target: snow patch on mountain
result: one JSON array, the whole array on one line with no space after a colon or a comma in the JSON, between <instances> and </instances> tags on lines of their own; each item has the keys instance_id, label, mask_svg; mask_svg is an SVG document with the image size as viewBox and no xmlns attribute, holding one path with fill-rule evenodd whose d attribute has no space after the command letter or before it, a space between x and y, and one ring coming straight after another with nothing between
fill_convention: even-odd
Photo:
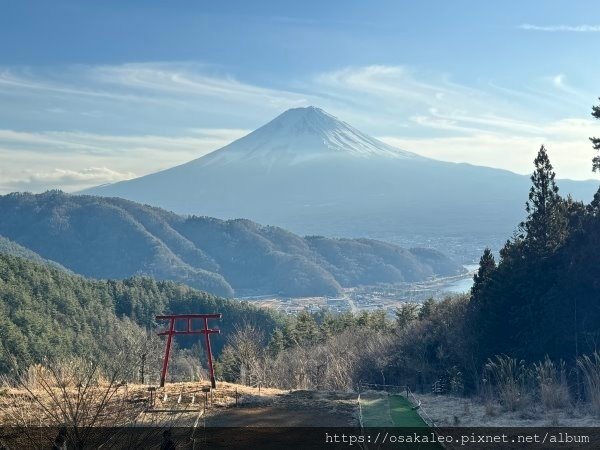
<instances>
[{"instance_id":1,"label":"snow patch on mountain","mask_svg":"<svg viewBox=\"0 0 600 450\"><path fill-rule=\"evenodd\" d=\"M288 110L262 127L222 148L190 163L203 166L224 163L251 161L270 165L280 163L291 165L321 158L342 157L365 158L380 157L398 159L425 159L419 155L393 147L363 133L319 108L311 106L303 108L296 108Z\"/></svg>"}]
</instances>

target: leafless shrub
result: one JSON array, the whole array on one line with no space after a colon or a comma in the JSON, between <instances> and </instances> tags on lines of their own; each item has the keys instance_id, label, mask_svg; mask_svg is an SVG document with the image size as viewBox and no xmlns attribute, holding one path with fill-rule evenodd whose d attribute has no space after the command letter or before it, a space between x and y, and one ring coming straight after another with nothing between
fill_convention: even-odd
<instances>
[{"instance_id":1,"label":"leafless shrub","mask_svg":"<svg viewBox=\"0 0 600 450\"><path fill-rule=\"evenodd\" d=\"M120 426L128 423L135 418L142 405L129 402L127 396L127 386L121 383L122 375L122 366L116 357L114 367L102 372L95 360L73 359L32 366L12 379L5 378L4 382L6 386L12 385L12 389L6 389L10 399L8 407L4 408L3 423L21 428L26 431L41 425L60 429L64 439L76 448L81 448L94 439L99 439L98 427Z\"/></svg>"},{"instance_id":2,"label":"leafless shrub","mask_svg":"<svg viewBox=\"0 0 600 450\"><path fill-rule=\"evenodd\" d=\"M144 330L142 329L130 319L125 317L116 324L118 332L114 334L120 338L110 342L109 346L117 350L122 357L124 365L121 371L123 378L132 381L143 383L148 383L157 382L159 378L159 368L161 367L162 357L164 350L164 341L157 335L155 330L150 329Z\"/></svg>"},{"instance_id":3,"label":"leafless shrub","mask_svg":"<svg viewBox=\"0 0 600 450\"><path fill-rule=\"evenodd\" d=\"M247 323L236 327L234 332L229 335L225 346L217 363L217 370L220 376L229 381L236 382L247 385L253 385L264 384L265 380L265 367L268 362L266 357L264 332L252 324Z\"/></svg>"},{"instance_id":4,"label":"leafless shrub","mask_svg":"<svg viewBox=\"0 0 600 450\"><path fill-rule=\"evenodd\" d=\"M330 337L325 341L318 344L308 345L299 345L283 350L274 359L265 358L263 362L265 383L270 386L288 389L339 390L344 391L351 390L365 373L382 373L388 362L388 352L389 344L393 337L386 336L382 333L374 333L363 330L355 330L343 332Z\"/></svg>"},{"instance_id":5,"label":"leafless shrub","mask_svg":"<svg viewBox=\"0 0 600 450\"><path fill-rule=\"evenodd\" d=\"M600 354L594 352L592 356L584 355L577 360L577 364L584 376L584 381L586 394L591 406L592 412L600 417Z\"/></svg>"}]
</instances>

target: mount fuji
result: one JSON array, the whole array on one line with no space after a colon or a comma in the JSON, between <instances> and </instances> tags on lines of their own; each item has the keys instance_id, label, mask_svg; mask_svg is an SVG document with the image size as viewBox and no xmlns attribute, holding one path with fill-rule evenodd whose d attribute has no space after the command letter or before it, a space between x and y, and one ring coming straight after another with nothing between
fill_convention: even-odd
<instances>
[{"instance_id":1,"label":"mount fuji","mask_svg":"<svg viewBox=\"0 0 600 450\"><path fill-rule=\"evenodd\" d=\"M165 208L180 213L224 218L246 218L265 224L277 225L302 234L320 234L336 236L381 238L422 245L425 241L463 236L507 236L522 219L530 183L528 177L503 170L460 163L442 162L393 147L363 133L319 108L308 107L290 109L262 127L220 149L185 164L135 179L88 189L83 193L103 196L120 197ZM575 199L590 200L597 188L597 182L560 180L561 194L571 193Z\"/></svg>"},{"instance_id":2,"label":"mount fuji","mask_svg":"<svg viewBox=\"0 0 600 450\"><path fill-rule=\"evenodd\" d=\"M199 164L203 165L235 161L254 162L261 164L278 164L293 165L299 163L330 158L399 158L403 159L421 158L416 154L397 149L360 132L346 123L318 108L311 107L290 109L262 127L242 138L196 161Z\"/></svg>"}]
</instances>

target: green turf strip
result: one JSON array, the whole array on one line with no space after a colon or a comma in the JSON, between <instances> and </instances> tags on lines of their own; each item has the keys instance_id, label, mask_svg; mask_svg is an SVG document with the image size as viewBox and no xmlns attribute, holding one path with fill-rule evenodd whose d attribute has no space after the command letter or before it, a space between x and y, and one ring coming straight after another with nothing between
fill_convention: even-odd
<instances>
[{"instance_id":1,"label":"green turf strip","mask_svg":"<svg viewBox=\"0 0 600 450\"><path fill-rule=\"evenodd\" d=\"M400 395L389 395L389 403L390 415L394 425L398 427L427 427L427 425L420 416L417 411L412 409L411 405L407 399Z\"/></svg>"},{"instance_id":2,"label":"green turf strip","mask_svg":"<svg viewBox=\"0 0 600 450\"><path fill-rule=\"evenodd\" d=\"M364 427L389 427L394 426L390 413L389 404L389 400L387 396L379 396L375 399L370 396L361 398L362 418Z\"/></svg>"},{"instance_id":3,"label":"green turf strip","mask_svg":"<svg viewBox=\"0 0 600 450\"><path fill-rule=\"evenodd\" d=\"M409 438L415 433L422 438L430 438L432 434L431 430L417 412L418 411L412 409L409 401L401 395L389 395L384 392L369 391L361 395L360 403L362 414L362 424L364 428L377 427L384 427L392 431L386 431L386 436L390 433L394 436L402 436L405 429L407 434L404 438ZM393 448L413 448L421 450L444 450L442 446L436 442L422 441L406 441ZM390 440L389 443L398 442Z\"/></svg>"},{"instance_id":4,"label":"green turf strip","mask_svg":"<svg viewBox=\"0 0 600 450\"><path fill-rule=\"evenodd\" d=\"M412 409L411 405L407 399L400 395L388 395L384 393L366 393L361 399L361 403L363 422L363 427L427 427L427 425L420 416L417 411Z\"/></svg>"}]
</instances>

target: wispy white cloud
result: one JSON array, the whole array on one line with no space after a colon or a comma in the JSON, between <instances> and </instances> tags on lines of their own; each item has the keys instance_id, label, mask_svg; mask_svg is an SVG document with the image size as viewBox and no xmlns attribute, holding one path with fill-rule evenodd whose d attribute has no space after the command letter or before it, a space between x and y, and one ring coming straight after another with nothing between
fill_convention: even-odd
<instances>
[{"instance_id":1,"label":"wispy white cloud","mask_svg":"<svg viewBox=\"0 0 600 450\"><path fill-rule=\"evenodd\" d=\"M65 84L60 81L54 80L52 76L40 77L31 74L30 70L23 69L6 68L0 71L0 89L11 92L19 91L35 95L46 93L55 95L60 94L64 96L91 97L122 101L132 101L145 102L152 101L152 99L128 94L108 91L86 87L79 87L72 84ZM72 79L80 81L81 77L79 73L71 73Z\"/></svg>"},{"instance_id":2,"label":"wispy white cloud","mask_svg":"<svg viewBox=\"0 0 600 450\"><path fill-rule=\"evenodd\" d=\"M454 162L462 162L500 168L523 174L530 173L532 169L532 162L541 144L545 144L548 148L552 163L560 176L576 179L588 179L595 178L590 170L592 153L586 137L597 131L597 123L589 119L563 119L537 125L532 133L515 132L494 133L479 131L461 136L447 136L435 138L427 137L414 137L384 136L378 137L384 142L404 149L408 149L429 157Z\"/></svg>"},{"instance_id":3,"label":"wispy white cloud","mask_svg":"<svg viewBox=\"0 0 600 450\"><path fill-rule=\"evenodd\" d=\"M557 25L543 26L524 23L518 27L523 30L533 31L552 32L576 32L581 33L596 32L600 32L600 25Z\"/></svg>"},{"instance_id":4,"label":"wispy white cloud","mask_svg":"<svg viewBox=\"0 0 600 450\"><path fill-rule=\"evenodd\" d=\"M356 108L369 113L363 115L372 117L373 111L376 119L382 118L383 128L392 128L400 116L410 123L414 132L426 130L430 133L435 130L454 134L501 132L517 132L540 133L538 122L544 120L543 116L535 117L536 113L544 114L548 109L547 103L553 103L555 108L564 107L561 101L580 94L566 84L564 74L557 80L553 78L553 85L556 91L554 99L544 97L536 102L536 95L510 88L511 96L498 95L497 88L489 89L489 82L480 88L464 85L454 81L447 75L419 73L406 68L393 66L369 66L367 67L348 68L317 76L315 80L317 85L344 98L360 95L361 108ZM528 106L524 108L523 96L528 96ZM536 104L543 104L544 108L535 109Z\"/></svg>"},{"instance_id":5,"label":"wispy white cloud","mask_svg":"<svg viewBox=\"0 0 600 450\"><path fill-rule=\"evenodd\" d=\"M573 104L580 108L594 98L569 84L565 73L539 78L537 88L502 87L491 81L478 87L462 85L445 75L425 74L401 67L371 66L344 69L319 76L315 82L342 97L358 93L363 111L372 119L395 120L402 116L402 128L389 123L379 128L375 126L376 133L387 143L434 158L457 162L464 162L501 168L521 173L530 173L533 158L542 143L549 147L553 163L560 177L580 179L593 178L590 162L592 154L587 137L598 133L598 123L588 118L573 118L565 106Z\"/></svg>"},{"instance_id":6,"label":"wispy white cloud","mask_svg":"<svg viewBox=\"0 0 600 450\"><path fill-rule=\"evenodd\" d=\"M90 167L77 170L57 168L38 170L24 169L11 179L3 175L0 188L25 191L36 191L55 188L66 190L75 190L83 187L124 180L133 178L137 175L132 172L121 172L105 167Z\"/></svg>"},{"instance_id":7,"label":"wispy white cloud","mask_svg":"<svg viewBox=\"0 0 600 450\"><path fill-rule=\"evenodd\" d=\"M56 183L65 184L100 183L105 182L118 181L135 177L135 173L131 172L120 172L104 167L92 167L83 169L78 171L61 169L57 168L49 171L25 171L28 175L25 180L21 180L22 183Z\"/></svg>"},{"instance_id":8,"label":"wispy white cloud","mask_svg":"<svg viewBox=\"0 0 600 450\"><path fill-rule=\"evenodd\" d=\"M566 94L568 99L579 104L587 104L590 100L590 96L573 86L568 80L567 76L563 72L547 78L549 78L553 87L562 94Z\"/></svg>"},{"instance_id":9,"label":"wispy white cloud","mask_svg":"<svg viewBox=\"0 0 600 450\"><path fill-rule=\"evenodd\" d=\"M188 157L198 157L210 151L220 147L246 134L249 130L235 129L191 129L189 135L185 135L174 137L154 135L112 135L76 132L21 132L0 129L0 148L17 150L24 149L35 152L46 153L52 153L58 150L67 151L73 151L79 154L89 153L94 154L137 153L142 155L152 150L162 150L169 151L172 155L182 151Z\"/></svg>"},{"instance_id":10,"label":"wispy white cloud","mask_svg":"<svg viewBox=\"0 0 600 450\"><path fill-rule=\"evenodd\" d=\"M195 98L203 98L213 101L234 101L238 103L260 103L275 107L306 104L309 100L301 94L289 91L266 88L238 81L230 75L217 72L206 65L187 63L129 63L120 65L82 66L74 66L40 74L34 73L28 67L14 68L6 68L0 71L0 89L20 90L38 95L45 93L55 95L98 98L113 101L171 105L192 104Z\"/></svg>"},{"instance_id":11,"label":"wispy white cloud","mask_svg":"<svg viewBox=\"0 0 600 450\"><path fill-rule=\"evenodd\" d=\"M193 129L184 135L176 137L149 135L131 135L125 136L75 132L21 132L0 129L0 192L9 192L17 190L39 191L51 188L60 188L66 191L73 191L96 185L127 179L163 169L192 160L223 146L247 133L249 130L231 129Z\"/></svg>"}]
</instances>

